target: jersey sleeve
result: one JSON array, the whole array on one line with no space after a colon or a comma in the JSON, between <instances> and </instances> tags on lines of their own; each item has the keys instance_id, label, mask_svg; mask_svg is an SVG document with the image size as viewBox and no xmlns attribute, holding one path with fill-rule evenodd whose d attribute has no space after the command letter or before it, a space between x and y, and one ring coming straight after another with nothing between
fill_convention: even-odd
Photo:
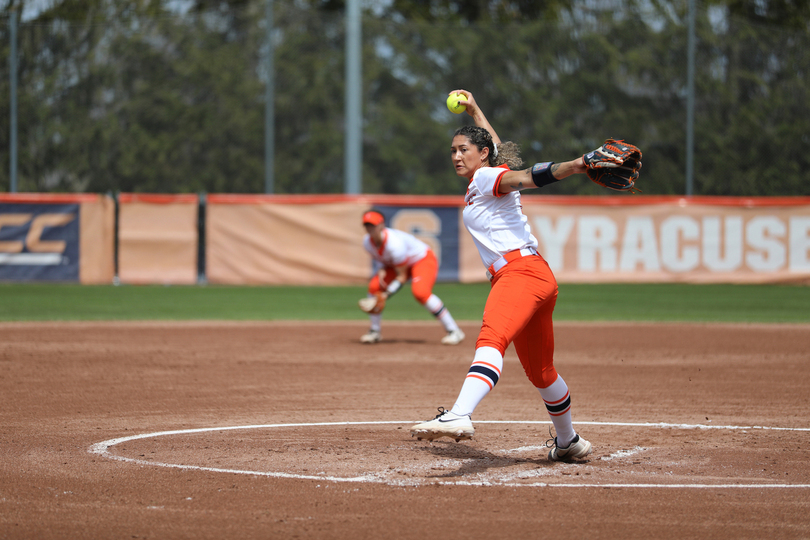
<instances>
[{"instance_id":1,"label":"jersey sleeve","mask_svg":"<svg viewBox=\"0 0 810 540\"><path fill-rule=\"evenodd\" d=\"M504 175L509 169L505 167L486 167L476 171L474 179L476 184L482 195L498 198L506 195L499 192L500 183Z\"/></svg>"}]
</instances>

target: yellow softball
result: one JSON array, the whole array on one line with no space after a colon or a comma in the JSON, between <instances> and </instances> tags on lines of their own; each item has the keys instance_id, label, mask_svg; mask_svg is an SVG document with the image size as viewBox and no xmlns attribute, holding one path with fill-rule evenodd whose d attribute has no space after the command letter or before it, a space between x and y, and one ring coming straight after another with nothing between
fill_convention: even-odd
<instances>
[{"instance_id":1,"label":"yellow softball","mask_svg":"<svg viewBox=\"0 0 810 540\"><path fill-rule=\"evenodd\" d=\"M465 100L467 99L465 95L460 93L451 93L448 97L446 101L447 106L450 111L456 114L459 114L466 111L466 106L462 104L459 104L459 100Z\"/></svg>"}]
</instances>

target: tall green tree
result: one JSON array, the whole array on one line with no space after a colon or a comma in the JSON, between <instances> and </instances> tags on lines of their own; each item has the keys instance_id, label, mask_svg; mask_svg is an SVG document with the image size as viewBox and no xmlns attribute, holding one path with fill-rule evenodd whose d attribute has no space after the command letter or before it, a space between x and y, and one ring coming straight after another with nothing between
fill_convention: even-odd
<instances>
[{"instance_id":1,"label":"tall green tree","mask_svg":"<svg viewBox=\"0 0 810 540\"><path fill-rule=\"evenodd\" d=\"M447 92L460 87L472 90L503 139L518 142L526 162L569 159L597 146L605 137L626 138L644 149L644 166L638 186L647 194L683 194L685 186L687 4L685 0L623 0L607 4L583 0L511 1L396 0L363 6L363 191L367 193L417 194L460 194L466 188L451 169L447 150L453 130L472 120L466 115L453 115L443 106ZM262 192L264 184L264 106L266 42L263 0L196 1L142 0L78 0L58 3L20 26L19 155L21 191ZM717 0L697 4L696 194L727 195L804 195L810 150L810 101L806 82L810 60L807 4L793 0ZM341 0L274 1L275 183L277 193L340 193L344 190L345 2ZM543 189L548 194L606 194L582 175ZM9 103L8 63L0 63L0 103ZM8 164L8 128L0 114L0 159ZM8 24L0 27L0 52L8 56ZM0 168L0 190L8 183L8 166Z\"/></svg>"},{"instance_id":2,"label":"tall green tree","mask_svg":"<svg viewBox=\"0 0 810 540\"><path fill-rule=\"evenodd\" d=\"M26 190L187 192L201 190L235 192L256 192L263 167L263 117L262 86L257 78L242 75L255 72L256 60L250 53L258 50L248 10L196 10L180 17L154 2L94 0L81 3L64 3L41 15L26 35L21 66L22 96L20 117L26 127L20 137L27 142L21 157L23 186Z\"/></svg>"}]
</instances>

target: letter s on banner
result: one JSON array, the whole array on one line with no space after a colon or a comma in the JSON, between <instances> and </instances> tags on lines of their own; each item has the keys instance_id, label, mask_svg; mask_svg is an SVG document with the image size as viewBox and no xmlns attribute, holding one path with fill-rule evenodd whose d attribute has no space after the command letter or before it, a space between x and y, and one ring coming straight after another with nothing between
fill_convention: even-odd
<instances>
[{"instance_id":1,"label":"letter s on banner","mask_svg":"<svg viewBox=\"0 0 810 540\"><path fill-rule=\"evenodd\" d=\"M786 236L786 227L782 220L774 216L759 216L749 221L746 226L746 241L748 246L757 250L746 253L746 264L753 272L771 272L776 271L784 267L786 260L786 250L782 239Z\"/></svg>"}]
</instances>

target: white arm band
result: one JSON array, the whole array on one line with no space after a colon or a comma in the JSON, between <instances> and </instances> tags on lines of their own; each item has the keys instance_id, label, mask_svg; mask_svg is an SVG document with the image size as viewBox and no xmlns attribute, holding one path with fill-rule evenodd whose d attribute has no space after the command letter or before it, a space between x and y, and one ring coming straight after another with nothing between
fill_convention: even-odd
<instances>
[{"instance_id":1,"label":"white arm band","mask_svg":"<svg viewBox=\"0 0 810 540\"><path fill-rule=\"evenodd\" d=\"M386 288L386 292L390 298L392 296L401 288L402 284L400 281L395 279L392 283L388 285L389 286Z\"/></svg>"}]
</instances>

